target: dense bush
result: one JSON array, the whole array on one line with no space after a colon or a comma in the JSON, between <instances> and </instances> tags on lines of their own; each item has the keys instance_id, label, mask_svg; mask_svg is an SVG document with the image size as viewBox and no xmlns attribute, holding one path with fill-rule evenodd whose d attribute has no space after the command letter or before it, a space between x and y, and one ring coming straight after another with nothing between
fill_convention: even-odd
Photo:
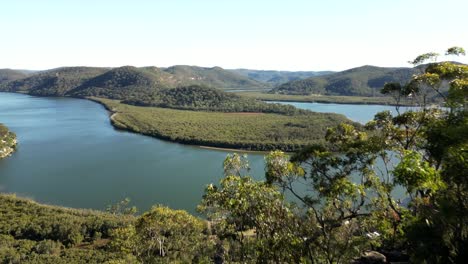
<instances>
[{"instance_id":1,"label":"dense bush","mask_svg":"<svg viewBox=\"0 0 468 264\"><path fill-rule=\"evenodd\" d=\"M52 240L57 241L68 247L74 246L83 242L92 242L95 234L99 232L103 238L108 238L110 230L125 225L133 220L131 216L121 217L90 210L79 210L57 207L40 205L28 200L15 198L14 196L0 195L0 202L1 209L0 220L0 234L10 235L17 239L26 239L35 241L48 240Z\"/></svg>"}]
</instances>

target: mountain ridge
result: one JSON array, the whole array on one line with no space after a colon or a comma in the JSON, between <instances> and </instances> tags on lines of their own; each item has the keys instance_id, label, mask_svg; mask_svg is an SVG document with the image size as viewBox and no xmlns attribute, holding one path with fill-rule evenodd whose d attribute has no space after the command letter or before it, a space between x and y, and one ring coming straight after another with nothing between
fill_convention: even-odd
<instances>
[{"instance_id":1,"label":"mountain ridge","mask_svg":"<svg viewBox=\"0 0 468 264\"><path fill-rule=\"evenodd\" d=\"M240 69L231 69L229 70L243 75L252 79L270 84L274 86L291 81L299 80L304 79L315 76L319 76L334 73L333 71L289 71L267 70L259 70L239 68Z\"/></svg>"},{"instance_id":2,"label":"mountain ridge","mask_svg":"<svg viewBox=\"0 0 468 264\"><path fill-rule=\"evenodd\" d=\"M301 80L298 80L282 84L270 91L272 93L306 95L314 94L333 95L362 96L378 96L381 88L388 82L398 82L402 84L410 80L413 75L421 72L420 67L413 68L405 67L381 67L369 65L363 65L363 66L352 68L344 71L336 72L321 76L316 76Z\"/></svg>"},{"instance_id":3,"label":"mountain ridge","mask_svg":"<svg viewBox=\"0 0 468 264\"><path fill-rule=\"evenodd\" d=\"M119 90L118 93L131 93L132 89L149 92L153 90L165 88L174 88L183 86L198 85L224 89L240 88L263 89L271 88L268 84L262 83L239 74L225 70L219 67L206 68L197 66L178 65L165 68L124 66L116 68L81 67L62 67L43 71L27 75L15 70L1 70L0 76L6 76L0 79L0 91L15 92L26 92L34 95L49 96L63 96L68 95L73 96L90 95L94 95L111 90ZM118 97L114 99L122 99Z\"/></svg>"}]
</instances>

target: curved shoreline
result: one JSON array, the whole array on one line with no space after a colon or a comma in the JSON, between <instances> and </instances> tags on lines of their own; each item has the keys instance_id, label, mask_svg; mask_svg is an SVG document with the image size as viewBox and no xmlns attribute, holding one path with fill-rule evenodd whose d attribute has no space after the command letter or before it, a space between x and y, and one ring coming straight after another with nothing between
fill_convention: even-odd
<instances>
[{"instance_id":1,"label":"curved shoreline","mask_svg":"<svg viewBox=\"0 0 468 264\"><path fill-rule=\"evenodd\" d=\"M387 101L376 101L376 99L384 99L387 97L376 97L354 96L335 96L325 95L321 96L303 95L290 95L274 94L264 93L252 91L245 91L241 92L234 92L234 94L263 101L272 102L276 101L279 102L286 102L309 103L336 104L359 105L373 105L396 106L405 106L409 107L417 105L407 102L402 102L399 104L395 103L391 98L387 98Z\"/></svg>"},{"instance_id":2,"label":"curved shoreline","mask_svg":"<svg viewBox=\"0 0 468 264\"><path fill-rule=\"evenodd\" d=\"M243 142L237 143L209 141L205 141L202 139L194 139L174 138L170 136L158 133L157 131L142 131L138 129L133 129L132 127L115 118L120 113L99 99L102 98L94 98L90 97L85 99L95 102L103 106L109 113L109 118L112 126L116 129L129 132L147 136L170 142L206 149L233 152L231 151L257 153L266 153L270 151L280 149L286 152L293 152L306 146L311 143L304 144L290 145L283 143L269 145L262 145L260 146L256 143Z\"/></svg>"},{"instance_id":3,"label":"curved shoreline","mask_svg":"<svg viewBox=\"0 0 468 264\"><path fill-rule=\"evenodd\" d=\"M182 144L189 146L200 147L198 148L225 151L233 151L257 153L265 153L272 150L281 149L286 152L291 152L306 146L307 144L290 145L286 144L258 145L248 142L241 143L227 142L208 142L201 139L192 139L176 138L166 135L161 134L156 131L143 131L133 128L129 125L122 122L116 118L119 112L99 99L104 99L106 98L80 97L70 97L68 98L85 99L100 104L109 112L109 117L111 125L116 129L129 132L152 137L170 142Z\"/></svg>"}]
</instances>

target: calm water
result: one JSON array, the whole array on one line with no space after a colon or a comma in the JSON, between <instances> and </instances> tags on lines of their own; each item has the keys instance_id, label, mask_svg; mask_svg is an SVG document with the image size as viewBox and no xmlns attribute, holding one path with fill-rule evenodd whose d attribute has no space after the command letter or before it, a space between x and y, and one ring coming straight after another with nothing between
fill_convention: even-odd
<instances>
[{"instance_id":1,"label":"calm water","mask_svg":"<svg viewBox=\"0 0 468 264\"><path fill-rule=\"evenodd\" d=\"M271 102L274 103L279 103L292 105L298 108L305 109L317 112L335 113L342 114L346 116L350 119L357 122L364 124L373 119L375 114L382 111L389 110L395 115L396 111L394 106L380 105L352 105L350 104L316 103L288 102ZM408 109L407 107L402 107L400 111Z\"/></svg>"},{"instance_id":2,"label":"calm water","mask_svg":"<svg viewBox=\"0 0 468 264\"><path fill-rule=\"evenodd\" d=\"M184 209L193 213L202 195L205 184L216 183L222 178L222 162L228 152L202 149L163 141L145 136L115 130L109 123L108 114L101 105L85 100L66 98L47 98L7 93L0 93L0 121L9 127L18 135L19 147L13 156L0 161L0 191L16 193L20 196L29 197L41 202L72 207L102 209L127 197L131 198L133 204L143 211L155 204L162 204L177 209ZM321 112L332 112L341 113L356 121L363 122L370 120L376 112L393 108L385 106L300 103L289 103L298 107ZM263 177L264 160L261 154L248 154L252 170L252 175L258 179Z\"/></svg>"}]
</instances>

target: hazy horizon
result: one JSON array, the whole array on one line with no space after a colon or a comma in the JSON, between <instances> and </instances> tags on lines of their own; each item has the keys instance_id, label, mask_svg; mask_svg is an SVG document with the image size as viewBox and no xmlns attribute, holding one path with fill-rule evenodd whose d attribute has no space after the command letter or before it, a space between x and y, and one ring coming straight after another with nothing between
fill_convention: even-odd
<instances>
[{"instance_id":1,"label":"hazy horizon","mask_svg":"<svg viewBox=\"0 0 468 264\"><path fill-rule=\"evenodd\" d=\"M408 66L392 66L366 65L362 65L349 68L337 71L333 70L316 70L312 69L308 70L287 70L269 69L265 69L241 68L224 68L220 66L208 66L208 67L197 65L188 65L184 64L172 65L165 67L155 65L137 66L131 65L109 66L97 66L75 65L59 66L59 67L43 69L26 69L10 68L6 67L1 69L6 69L22 71L38 72L70 67L86 67L105 68L109 68L109 69L122 67L127 66L140 68L144 67L148 67L167 68L174 66L186 66L193 67L212 68L219 67L225 70L247 70L266 71L270 71L293 72L328 72L326 71L334 72L338 72L366 66L384 67L395 68L409 68L414 67L408 63ZM459 62L458 60L454 60L455 62Z\"/></svg>"},{"instance_id":2,"label":"hazy horizon","mask_svg":"<svg viewBox=\"0 0 468 264\"><path fill-rule=\"evenodd\" d=\"M167 67L175 65L194 65L202 67L221 67L225 69L245 69L291 71L339 71L364 65L372 65L382 67L411 67L407 62L420 54L433 51L441 53L450 46L468 47L468 35L462 34L466 29L465 12L468 8L468 2L459 0L436 1L432 0L421 0L409 1L397 0L373 1L369 0L347 1L342 0L320 1L293 0L289 1L217 1L213 0L135 1L46 0L42 1L23 0L1 2L0 7L4 11L0 19L4 40L0 45L0 68L42 70L68 66L117 67L128 65L139 67L148 66ZM448 58L468 64L468 58Z\"/></svg>"}]
</instances>

